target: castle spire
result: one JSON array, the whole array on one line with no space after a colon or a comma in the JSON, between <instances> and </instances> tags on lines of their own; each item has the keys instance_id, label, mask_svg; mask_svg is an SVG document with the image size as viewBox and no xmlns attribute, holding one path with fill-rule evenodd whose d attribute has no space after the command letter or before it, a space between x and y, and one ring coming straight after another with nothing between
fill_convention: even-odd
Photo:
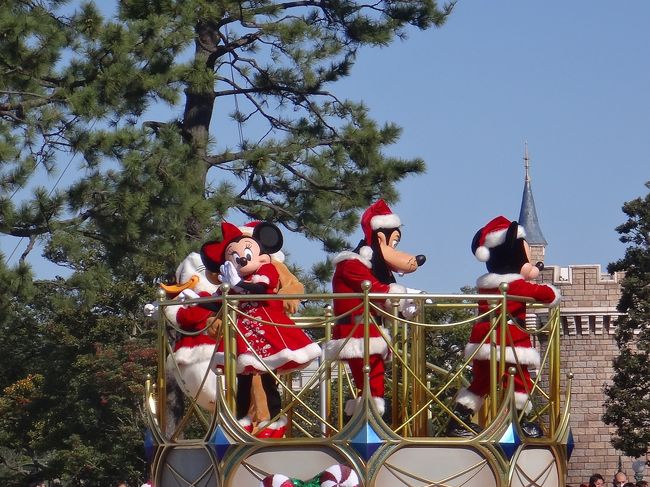
<instances>
[{"instance_id":1,"label":"castle spire","mask_svg":"<svg viewBox=\"0 0 650 487\"><path fill-rule=\"evenodd\" d=\"M532 246L545 247L547 244L540 227L537 215L531 186L530 171L530 159L528 153L528 145L526 140L525 145L524 163L525 171L525 180L519 217L518 221L523 226L526 231L526 240Z\"/></svg>"}]
</instances>

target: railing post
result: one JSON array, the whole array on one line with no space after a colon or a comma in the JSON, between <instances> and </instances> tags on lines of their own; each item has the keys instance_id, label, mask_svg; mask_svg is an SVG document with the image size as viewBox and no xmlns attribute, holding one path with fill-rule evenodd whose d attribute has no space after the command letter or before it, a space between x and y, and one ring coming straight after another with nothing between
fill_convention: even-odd
<instances>
[{"instance_id":1,"label":"railing post","mask_svg":"<svg viewBox=\"0 0 650 487\"><path fill-rule=\"evenodd\" d=\"M559 315L560 317L559 306L549 309L549 320L552 320L549 335L549 345L551 349L549 380L549 394L551 403L549 427L551 438L555 435L560 419L560 337L559 332L560 324Z\"/></svg>"},{"instance_id":2,"label":"railing post","mask_svg":"<svg viewBox=\"0 0 650 487\"><path fill-rule=\"evenodd\" d=\"M230 411L234 411L235 405L236 369L236 358L232 359L236 354L236 344L233 343L233 335L237 336L233 328L236 324L236 312L231 312L230 307L235 305L235 301L231 302L227 297L231 287L227 284L221 284L220 289L221 295L223 299L221 310L222 327L223 333L222 337L224 348L224 363L225 397L226 403Z\"/></svg>"},{"instance_id":3,"label":"railing post","mask_svg":"<svg viewBox=\"0 0 650 487\"><path fill-rule=\"evenodd\" d=\"M165 323L164 308L159 309L158 328L158 335L157 339L158 345L158 357L156 387L157 398L156 403L156 412L161 431L166 432L166 384L165 377L167 349L167 342L165 330ZM158 297L160 301L166 299L166 292L162 289L158 289Z\"/></svg>"},{"instance_id":4,"label":"railing post","mask_svg":"<svg viewBox=\"0 0 650 487\"><path fill-rule=\"evenodd\" d=\"M412 338L412 350L411 355L412 359L411 368L413 372L412 383L412 397L411 414L413 418L413 436L425 436L427 432L427 416L424 411L417 414L424 405L426 394L422 385L426 379L426 349L424 327L415 325L412 328L411 334ZM415 321L421 324L423 311L420 305L419 310L415 317Z\"/></svg>"},{"instance_id":5,"label":"railing post","mask_svg":"<svg viewBox=\"0 0 650 487\"><path fill-rule=\"evenodd\" d=\"M405 371L403 366L400 367L400 361L395 359L391 361L391 417L391 422L393 427L400 424L404 415L401 412L399 406L400 403L399 398L401 393L400 384L400 378L405 377ZM405 332L405 324L402 323L402 330L400 333L398 315L399 300L394 298L391 301L391 313L392 317L391 336L393 343L394 350L403 350L406 345Z\"/></svg>"},{"instance_id":6,"label":"railing post","mask_svg":"<svg viewBox=\"0 0 650 487\"><path fill-rule=\"evenodd\" d=\"M332 377L332 364L327 362L327 369L325 372L325 378L320 384L321 416L327 420L327 423L331 424L331 401L332 395L331 391ZM325 312L325 324L324 343L328 343L331 339L332 331L332 324L331 320L333 312L332 311L332 306L328 305ZM321 423L321 432L326 436L331 436L331 430L325 423ZM342 383L342 377L340 374L337 378L340 386ZM323 361L324 351L321 355L321 364Z\"/></svg>"}]
</instances>

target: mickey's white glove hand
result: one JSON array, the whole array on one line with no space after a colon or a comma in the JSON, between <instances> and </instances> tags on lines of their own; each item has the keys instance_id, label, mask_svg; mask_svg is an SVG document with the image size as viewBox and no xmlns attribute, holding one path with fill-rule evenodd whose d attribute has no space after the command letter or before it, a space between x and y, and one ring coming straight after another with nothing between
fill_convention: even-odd
<instances>
[{"instance_id":1,"label":"mickey's white glove hand","mask_svg":"<svg viewBox=\"0 0 650 487\"><path fill-rule=\"evenodd\" d=\"M227 260L220 268L219 280L223 283L227 283L232 287L236 287L240 283L242 279L238 274L236 269L233 263Z\"/></svg>"}]
</instances>

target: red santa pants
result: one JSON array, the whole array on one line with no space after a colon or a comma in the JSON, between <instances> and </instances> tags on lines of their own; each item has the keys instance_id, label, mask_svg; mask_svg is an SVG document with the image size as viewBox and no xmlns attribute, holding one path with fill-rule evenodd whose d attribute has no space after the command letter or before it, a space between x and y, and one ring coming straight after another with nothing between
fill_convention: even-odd
<instances>
[{"instance_id":1,"label":"red santa pants","mask_svg":"<svg viewBox=\"0 0 650 487\"><path fill-rule=\"evenodd\" d=\"M483 397L489 393L490 385L490 362L487 360L473 360L472 365L472 381L470 385L467 389L472 393L478 396ZM516 368L516 372L514 376L514 389L516 398L517 408L522 410L523 404L520 406L522 400L524 400L521 394L528 396L532 390L532 381L527 365L520 365L520 368ZM507 387L508 379L508 373L501 378L503 388ZM511 367L516 367L515 364L505 363L506 371Z\"/></svg>"},{"instance_id":2,"label":"red santa pants","mask_svg":"<svg viewBox=\"0 0 650 487\"><path fill-rule=\"evenodd\" d=\"M384 379L385 371L384 360L381 355L378 354L369 356L369 363L370 369L369 378L370 392L371 396L383 398L385 391ZM363 358L348 358L347 362L350 368L355 386L362 392L364 388L364 375L363 370L364 362Z\"/></svg>"}]
</instances>

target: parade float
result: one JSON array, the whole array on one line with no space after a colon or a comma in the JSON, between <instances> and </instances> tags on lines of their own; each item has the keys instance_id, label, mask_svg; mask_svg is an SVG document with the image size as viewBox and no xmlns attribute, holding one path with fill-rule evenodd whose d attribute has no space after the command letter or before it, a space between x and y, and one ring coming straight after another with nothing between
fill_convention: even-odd
<instances>
[{"instance_id":1,"label":"parade float","mask_svg":"<svg viewBox=\"0 0 650 487\"><path fill-rule=\"evenodd\" d=\"M448 294L370 293L370 281L365 281L361 293L291 295L302 303L292 325L272 324L268 326L300 326L323 348L332 340L332 327L346 317L333 314L333 299L353 299L359 304L345 313L359 313L365 351L370 349L370 328L380 320L383 339L390 353L385 370L385 410L381 413L366 386L361 393L353 384L347 364L324 354L306 369L276 378L283 401L279 415L288 418L282 438L260 436L258 428L244 428L235 415L237 391L236 343L239 338L236 323L242 316L242 301L286 299L283 295L233 295L229 285L221 284L218 295L183 299L183 306L217 303L220 322L219 340L223 340L223 367L208 366L198 387L190 391L180 382L173 344L184 336L206 333L201 329L189 332L172 321L164 310L179 306L179 302L163 292L154 306L158 311L158 374L147 382L145 406L148 425L145 442L152 482L157 487L182 486L354 486L565 486L566 465L574 446L569 423L571 375L562 374L560 360L560 307L537 304L532 298L508 295L509 283L502 283L495 294ZM474 356L434 364L427 359L429 350L446 333L489 320L489 329L481 343L475 345L475 353L489 349L490 392L468 425L455 415L454 403L457 392L467 386ZM529 371L532 381L526 417L541 427L541 438L529 438L522 429L524 411L515 404L515 381L524 369L515 355L514 366L501 362L513 325L507 311L514 300L527 303L526 323L517 324L518 332L528 334L541 357L538 368ZM471 434L461 437L447 437L447 427L451 420L462 423ZM407 320L400 311L400 302L407 298L417 304L417 312ZM464 310L468 318L451 322L444 310ZM359 394L352 417L345 416L345 405ZM213 406L205 406L204 390L215 396ZM368 385L369 355L365 353L363 371ZM181 393L181 406L170 399L175 393ZM478 306L487 300L488 310ZM448 317L437 321L431 317Z\"/></svg>"}]
</instances>

